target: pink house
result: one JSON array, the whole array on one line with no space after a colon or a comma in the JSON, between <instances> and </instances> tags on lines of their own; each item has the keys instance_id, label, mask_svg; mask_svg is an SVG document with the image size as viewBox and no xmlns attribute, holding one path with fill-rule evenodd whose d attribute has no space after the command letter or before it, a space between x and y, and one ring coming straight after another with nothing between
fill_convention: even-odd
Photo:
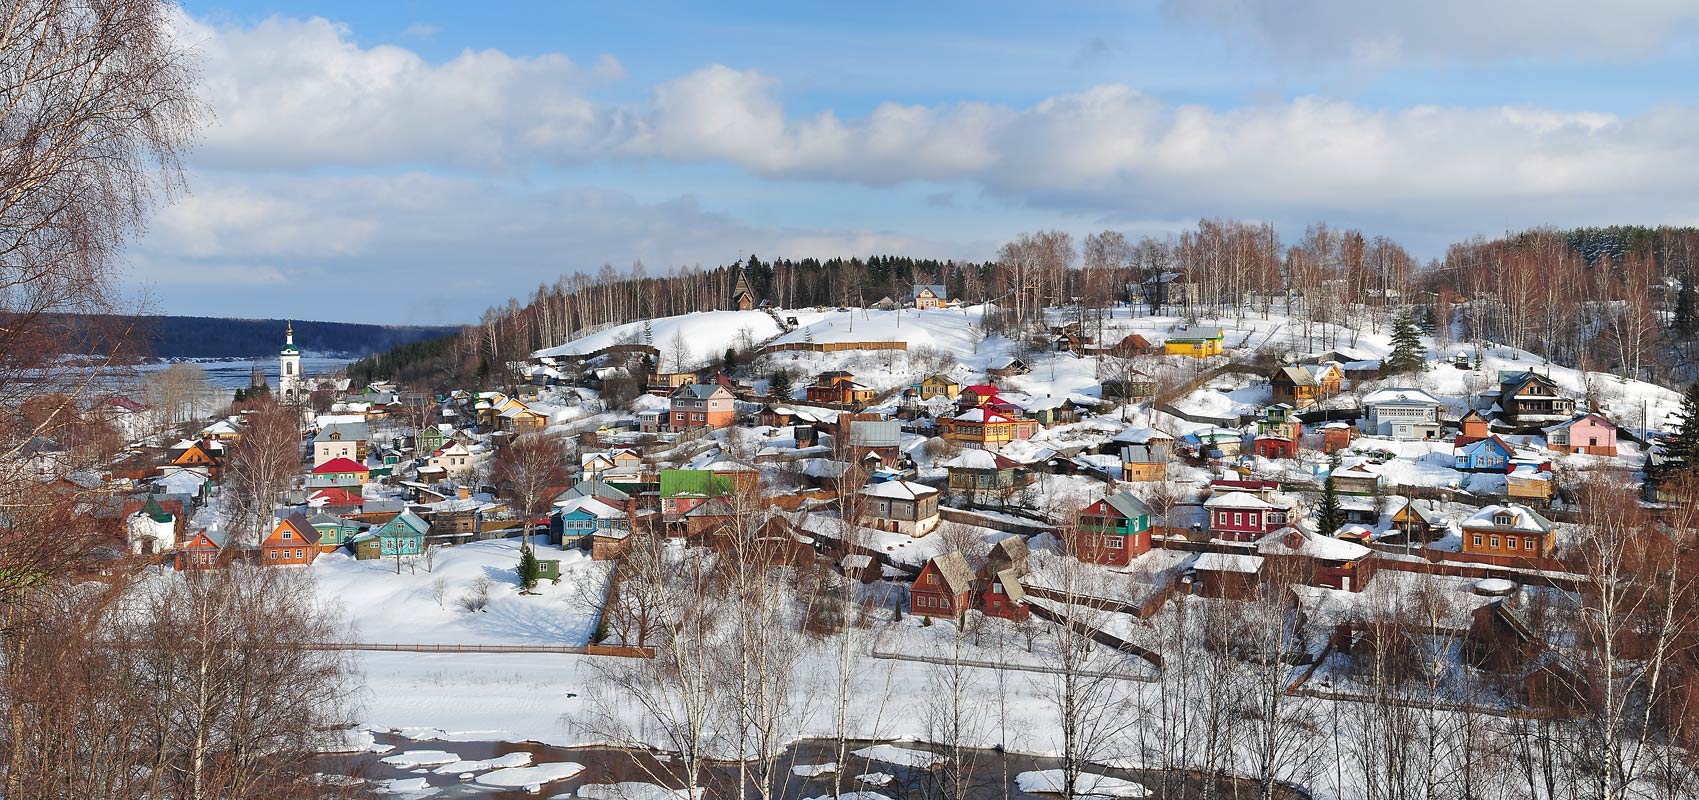
<instances>
[{"instance_id":1,"label":"pink house","mask_svg":"<svg viewBox=\"0 0 1699 800\"><path fill-rule=\"evenodd\" d=\"M1210 519L1210 529L1212 536L1226 540L1243 542L1254 541L1287 525L1289 514L1287 508L1264 500L1248 492L1234 491L1215 495L1204 503Z\"/></svg>"},{"instance_id":2,"label":"pink house","mask_svg":"<svg viewBox=\"0 0 1699 800\"><path fill-rule=\"evenodd\" d=\"M1617 456L1617 426L1596 413L1587 413L1544 429L1548 447L1555 451L1613 457Z\"/></svg>"}]
</instances>

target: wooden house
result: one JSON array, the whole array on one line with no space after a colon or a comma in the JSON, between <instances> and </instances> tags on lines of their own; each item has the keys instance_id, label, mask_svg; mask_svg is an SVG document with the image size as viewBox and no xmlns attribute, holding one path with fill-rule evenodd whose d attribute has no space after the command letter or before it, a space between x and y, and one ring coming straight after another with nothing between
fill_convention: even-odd
<instances>
[{"instance_id":1,"label":"wooden house","mask_svg":"<svg viewBox=\"0 0 1699 800\"><path fill-rule=\"evenodd\" d=\"M358 560L369 560L382 558L418 556L424 554L426 537L431 525L411 511L406 511L379 526L374 527L355 537L350 545Z\"/></svg>"},{"instance_id":2,"label":"wooden house","mask_svg":"<svg viewBox=\"0 0 1699 800\"><path fill-rule=\"evenodd\" d=\"M1399 440L1414 441L1438 439L1442 428L1443 404L1431 395L1419 389L1405 387L1382 389L1372 392L1362 399L1367 413L1366 418L1367 431L1372 435Z\"/></svg>"},{"instance_id":3,"label":"wooden house","mask_svg":"<svg viewBox=\"0 0 1699 800\"><path fill-rule=\"evenodd\" d=\"M911 291L911 299L914 308L920 310L936 309L942 306L948 299L944 285L938 284L916 284Z\"/></svg>"},{"instance_id":4,"label":"wooden house","mask_svg":"<svg viewBox=\"0 0 1699 800\"><path fill-rule=\"evenodd\" d=\"M1482 440L1491 435L1488 419L1478 411L1471 408L1459 419L1459 433L1454 439L1454 446L1460 448L1471 443Z\"/></svg>"},{"instance_id":5,"label":"wooden house","mask_svg":"<svg viewBox=\"0 0 1699 800\"><path fill-rule=\"evenodd\" d=\"M1123 377L1106 380L1101 383L1101 394L1104 399L1125 402L1136 402L1155 398L1157 391L1156 379L1146 373L1135 369L1127 369Z\"/></svg>"},{"instance_id":6,"label":"wooden house","mask_svg":"<svg viewBox=\"0 0 1699 800\"><path fill-rule=\"evenodd\" d=\"M924 401L939 397L954 401L960 393L961 383L940 372L929 376L920 383L918 394L920 399Z\"/></svg>"},{"instance_id":7,"label":"wooden house","mask_svg":"<svg viewBox=\"0 0 1699 800\"><path fill-rule=\"evenodd\" d=\"M259 543L260 562L266 566L308 565L319 555L317 531L303 514L296 513L279 521L269 534Z\"/></svg>"},{"instance_id":8,"label":"wooden house","mask_svg":"<svg viewBox=\"0 0 1699 800\"><path fill-rule=\"evenodd\" d=\"M1264 560L1261 556L1238 553L1212 552L1201 553L1182 580L1183 584L1189 586L1192 593L1202 597L1237 600L1251 599L1258 595Z\"/></svg>"},{"instance_id":9,"label":"wooden house","mask_svg":"<svg viewBox=\"0 0 1699 800\"><path fill-rule=\"evenodd\" d=\"M1379 493L1384 481L1384 476L1374 469L1369 462L1364 461L1334 470L1331 475L1337 491L1342 494L1373 495Z\"/></svg>"},{"instance_id":10,"label":"wooden house","mask_svg":"<svg viewBox=\"0 0 1699 800\"><path fill-rule=\"evenodd\" d=\"M1428 541L1443 523L1431 501L1423 500L1404 499L1390 517L1391 529L1400 534L1406 534L1414 541Z\"/></svg>"},{"instance_id":11,"label":"wooden house","mask_svg":"<svg viewBox=\"0 0 1699 800\"><path fill-rule=\"evenodd\" d=\"M1153 511L1130 492L1121 492L1098 500L1081 511L1078 525L1063 534L1069 552L1081 561L1110 566L1128 566L1134 558L1150 550Z\"/></svg>"},{"instance_id":12,"label":"wooden house","mask_svg":"<svg viewBox=\"0 0 1699 800\"><path fill-rule=\"evenodd\" d=\"M716 385L690 383L681 386L670 395L669 426L674 431L683 431L706 427L717 429L728 427L735 422L735 398L725 387Z\"/></svg>"},{"instance_id":13,"label":"wooden house","mask_svg":"<svg viewBox=\"0 0 1699 800\"><path fill-rule=\"evenodd\" d=\"M345 458L358 462L365 462L367 455L369 433L366 422L334 422L323 425L313 438L313 462L315 466L337 458Z\"/></svg>"},{"instance_id":14,"label":"wooden house","mask_svg":"<svg viewBox=\"0 0 1699 800\"><path fill-rule=\"evenodd\" d=\"M1224 353L1224 331L1218 327L1191 326L1178 329L1170 333L1164 341L1164 355L1202 358L1220 355Z\"/></svg>"},{"instance_id":15,"label":"wooden house","mask_svg":"<svg viewBox=\"0 0 1699 800\"><path fill-rule=\"evenodd\" d=\"M1511 461L1515 454L1513 448L1496 435L1489 435L1456 448L1454 458L1454 469L1464 472L1508 473L1511 468Z\"/></svg>"},{"instance_id":16,"label":"wooden house","mask_svg":"<svg viewBox=\"0 0 1699 800\"><path fill-rule=\"evenodd\" d=\"M475 469L473 454L464 444L456 440L450 440L447 444L430 453L426 458L425 466L439 470L442 477L455 480L461 480L471 476ZM421 468L420 473L424 474L425 470Z\"/></svg>"},{"instance_id":17,"label":"wooden house","mask_svg":"<svg viewBox=\"0 0 1699 800\"><path fill-rule=\"evenodd\" d=\"M1338 394L1344 379L1343 371L1333 363L1279 367L1270 377L1271 388L1274 401L1299 409L1311 407L1323 400Z\"/></svg>"},{"instance_id":18,"label":"wooden house","mask_svg":"<svg viewBox=\"0 0 1699 800\"><path fill-rule=\"evenodd\" d=\"M1036 421L1011 417L1005 414L978 407L974 407L955 416L940 420L943 438L966 447L994 450L1011 441L1030 439L1037 431L1040 425Z\"/></svg>"},{"instance_id":19,"label":"wooden house","mask_svg":"<svg viewBox=\"0 0 1699 800\"><path fill-rule=\"evenodd\" d=\"M1555 488L1550 472L1532 464L1517 464L1507 473L1506 480L1507 486L1506 495L1514 501L1539 506L1546 506L1555 494Z\"/></svg>"},{"instance_id":20,"label":"wooden house","mask_svg":"<svg viewBox=\"0 0 1699 800\"><path fill-rule=\"evenodd\" d=\"M1209 529L1213 537L1231 541L1247 542L1256 540L1288 525L1289 511L1285 506L1273 503L1246 492L1232 491L1213 495L1204 504L1209 517Z\"/></svg>"},{"instance_id":21,"label":"wooden house","mask_svg":"<svg viewBox=\"0 0 1699 800\"><path fill-rule=\"evenodd\" d=\"M963 492L999 492L1010 491L1030 481L1030 477L1023 464L993 452L981 449L965 449L957 456L943 463L948 472L948 485L953 490Z\"/></svg>"},{"instance_id":22,"label":"wooden house","mask_svg":"<svg viewBox=\"0 0 1699 800\"><path fill-rule=\"evenodd\" d=\"M952 551L930 559L910 586L910 612L919 616L958 619L971 608L974 572L960 552Z\"/></svg>"},{"instance_id":23,"label":"wooden house","mask_svg":"<svg viewBox=\"0 0 1699 800\"><path fill-rule=\"evenodd\" d=\"M629 512L618 503L593 495L584 495L556 503L550 519L550 539L553 544L564 547L583 546L598 532L608 532L617 529L622 531L629 528Z\"/></svg>"},{"instance_id":24,"label":"wooden house","mask_svg":"<svg viewBox=\"0 0 1699 800\"><path fill-rule=\"evenodd\" d=\"M1137 333L1133 333L1125 336L1118 342L1103 349L1111 355L1122 358L1128 358L1152 352L1153 348L1150 342L1143 336Z\"/></svg>"},{"instance_id":25,"label":"wooden house","mask_svg":"<svg viewBox=\"0 0 1699 800\"><path fill-rule=\"evenodd\" d=\"M1581 453L1614 458L1617 454L1617 426L1597 413L1586 413L1544 429L1548 448L1563 453Z\"/></svg>"},{"instance_id":26,"label":"wooden house","mask_svg":"<svg viewBox=\"0 0 1699 800\"><path fill-rule=\"evenodd\" d=\"M1542 425L1567 419L1575 413L1575 400L1563 394L1559 386L1550 377L1531 371L1500 371L1499 378L1498 403L1501 415L1510 424L1519 426Z\"/></svg>"},{"instance_id":27,"label":"wooden house","mask_svg":"<svg viewBox=\"0 0 1699 800\"><path fill-rule=\"evenodd\" d=\"M357 521L321 511L321 512L309 518L309 522L319 534L318 543L321 552L331 552L351 542L365 526Z\"/></svg>"},{"instance_id":28,"label":"wooden house","mask_svg":"<svg viewBox=\"0 0 1699 800\"><path fill-rule=\"evenodd\" d=\"M1299 449L1298 444L1295 440L1274 435L1266 434L1257 436L1253 441L1253 453L1260 457L1268 459L1292 459L1297 457Z\"/></svg>"},{"instance_id":29,"label":"wooden house","mask_svg":"<svg viewBox=\"0 0 1699 800\"><path fill-rule=\"evenodd\" d=\"M988 376L995 378L1006 378L1029 374L1030 368L1020 359L1012 356L1008 356L995 361L986 370Z\"/></svg>"},{"instance_id":30,"label":"wooden house","mask_svg":"<svg viewBox=\"0 0 1699 800\"><path fill-rule=\"evenodd\" d=\"M232 549L226 547L228 540L228 533L222 530L200 529L189 535L173 555L173 568L178 571L211 569L226 566L235 555Z\"/></svg>"},{"instance_id":31,"label":"wooden house","mask_svg":"<svg viewBox=\"0 0 1699 800\"><path fill-rule=\"evenodd\" d=\"M1129 444L1121 446L1119 454L1121 465L1121 479L1130 482L1143 482L1164 480L1167 475L1167 470L1172 454L1172 440L1168 438L1167 443L1156 441L1144 444Z\"/></svg>"},{"instance_id":32,"label":"wooden house","mask_svg":"<svg viewBox=\"0 0 1699 800\"><path fill-rule=\"evenodd\" d=\"M501 412L498 416L498 426L500 430L516 434L539 432L547 427L549 420L547 416L535 411L524 405L517 405Z\"/></svg>"},{"instance_id":33,"label":"wooden house","mask_svg":"<svg viewBox=\"0 0 1699 800\"><path fill-rule=\"evenodd\" d=\"M314 467L307 477L306 484L308 489L360 487L368 481L370 472L366 466L346 458L336 458Z\"/></svg>"},{"instance_id":34,"label":"wooden house","mask_svg":"<svg viewBox=\"0 0 1699 800\"><path fill-rule=\"evenodd\" d=\"M991 571L984 583L984 588L980 593L980 609L985 615L1019 622L1030 617L1030 609L1020 578L1020 574L1013 570Z\"/></svg>"},{"instance_id":35,"label":"wooden house","mask_svg":"<svg viewBox=\"0 0 1699 800\"><path fill-rule=\"evenodd\" d=\"M1322 426L1323 440L1323 449L1325 453L1332 453L1349 448L1358 435L1358 430L1355 426L1342 422L1333 422Z\"/></svg>"},{"instance_id":36,"label":"wooden house","mask_svg":"<svg viewBox=\"0 0 1699 800\"><path fill-rule=\"evenodd\" d=\"M1284 403L1275 403L1263 409L1261 415L1256 421L1258 435L1268 435L1296 441L1302 433L1302 424L1293 407Z\"/></svg>"},{"instance_id":37,"label":"wooden house","mask_svg":"<svg viewBox=\"0 0 1699 800\"><path fill-rule=\"evenodd\" d=\"M856 492L863 498L864 524L877 529L894 532L916 537L925 536L938 526L940 518L938 490L922 484L901 480L886 480L867 484Z\"/></svg>"},{"instance_id":38,"label":"wooden house","mask_svg":"<svg viewBox=\"0 0 1699 800\"><path fill-rule=\"evenodd\" d=\"M863 406L871 402L876 392L872 388L856 381L850 372L839 370L820 373L813 385L806 387L806 398L809 402Z\"/></svg>"},{"instance_id":39,"label":"wooden house","mask_svg":"<svg viewBox=\"0 0 1699 800\"><path fill-rule=\"evenodd\" d=\"M1322 535L1296 527L1286 527L1264 537L1257 542L1257 554L1265 559L1264 576L1272 575L1301 584L1352 592L1360 592L1374 573L1373 551L1366 546L1335 537Z\"/></svg>"},{"instance_id":40,"label":"wooden house","mask_svg":"<svg viewBox=\"0 0 1699 800\"><path fill-rule=\"evenodd\" d=\"M659 494L662 519L671 528L681 526L688 514L712 499L728 497L735 490L735 483L732 477L718 475L708 470L664 469L659 472Z\"/></svg>"},{"instance_id":41,"label":"wooden house","mask_svg":"<svg viewBox=\"0 0 1699 800\"><path fill-rule=\"evenodd\" d=\"M958 395L957 400L958 407L962 409L976 408L986 404L996 399L999 392L996 386L985 384L977 384L964 387Z\"/></svg>"},{"instance_id":42,"label":"wooden house","mask_svg":"<svg viewBox=\"0 0 1699 800\"><path fill-rule=\"evenodd\" d=\"M181 449L174 452L169 459L167 466L204 470L206 475L213 480L218 480L220 466L225 449L222 443L210 439L180 442Z\"/></svg>"},{"instance_id":43,"label":"wooden house","mask_svg":"<svg viewBox=\"0 0 1699 800\"><path fill-rule=\"evenodd\" d=\"M1463 544L1462 553L1549 558L1555 547L1555 525L1527 506L1515 504L1486 506L1461 523Z\"/></svg>"}]
</instances>

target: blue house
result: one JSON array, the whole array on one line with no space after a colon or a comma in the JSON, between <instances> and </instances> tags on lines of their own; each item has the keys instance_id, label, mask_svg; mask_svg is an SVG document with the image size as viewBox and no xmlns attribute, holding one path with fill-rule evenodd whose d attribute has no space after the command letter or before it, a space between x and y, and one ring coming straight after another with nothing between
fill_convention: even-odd
<instances>
[{"instance_id":1,"label":"blue house","mask_svg":"<svg viewBox=\"0 0 1699 800\"><path fill-rule=\"evenodd\" d=\"M550 520L551 542L559 546L585 546L591 536L612 531L624 531L629 527L627 512L595 496L582 496L558 502Z\"/></svg>"},{"instance_id":2,"label":"blue house","mask_svg":"<svg viewBox=\"0 0 1699 800\"><path fill-rule=\"evenodd\" d=\"M357 536L350 543L358 559L365 560L389 557L422 555L425 548L425 537L430 525L411 511L406 511L392 519Z\"/></svg>"},{"instance_id":3,"label":"blue house","mask_svg":"<svg viewBox=\"0 0 1699 800\"><path fill-rule=\"evenodd\" d=\"M1456 450L1454 468L1460 471L1508 473L1514 452L1509 445L1495 435L1468 443Z\"/></svg>"}]
</instances>

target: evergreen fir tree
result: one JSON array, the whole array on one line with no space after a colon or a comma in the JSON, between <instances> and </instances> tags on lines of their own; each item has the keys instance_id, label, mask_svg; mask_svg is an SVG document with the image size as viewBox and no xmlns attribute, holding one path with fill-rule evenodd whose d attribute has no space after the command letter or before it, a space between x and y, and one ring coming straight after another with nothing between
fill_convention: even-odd
<instances>
[{"instance_id":1,"label":"evergreen fir tree","mask_svg":"<svg viewBox=\"0 0 1699 800\"><path fill-rule=\"evenodd\" d=\"M1392 335L1393 350L1384 363L1384 372L1391 375L1420 372L1425 368L1426 362L1425 348L1421 345L1419 332L1410 316L1406 313L1400 316L1395 323Z\"/></svg>"},{"instance_id":2,"label":"evergreen fir tree","mask_svg":"<svg viewBox=\"0 0 1699 800\"><path fill-rule=\"evenodd\" d=\"M1677 412L1681 419L1680 424L1674 435L1665 441L1664 449L1665 455L1681 462L1679 466L1672 465L1672 469L1687 471L1699 466L1699 380L1695 380L1684 393L1680 410Z\"/></svg>"},{"instance_id":3,"label":"evergreen fir tree","mask_svg":"<svg viewBox=\"0 0 1699 800\"><path fill-rule=\"evenodd\" d=\"M529 545L522 546L519 564L515 569L520 582L522 592L529 593L534 589L540 579L540 565Z\"/></svg>"},{"instance_id":4,"label":"evergreen fir tree","mask_svg":"<svg viewBox=\"0 0 1699 800\"><path fill-rule=\"evenodd\" d=\"M1324 482L1322 497L1318 512L1318 532L1324 535L1331 535L1345 524L1343 511L1340 506L1334 475L1340 466L1340 458L1336 452L1331 458L1329 472Z\"/></svg>"},{"instance_id":5,"label":"evergreen fir tree","mask_svg":"<svg viewBox=\"0 0 1699 800\"><path fill-rule=\"evenodd\" d=\"M723 368L728 373L735 369L737 364L737 355L734 347L727 347L723 356Z\"/></svg>"},{"instance_id":6,"label":"evergreen fir tree","mask_svg":"<svg viewBox=\"0 0 1699 800\"><path fill-rule=\"evenodd\" d=\"M1699 294L1689 281L1683 281L1678 294L1672 327L1681 339L1690 339L1699 333Z\"/></svg>"},{"instance_id":7,"label":"evergreen fir tree","mask_svg":"<svg viewBox=\"0 0 1699 800\"><path fill-rule=\"evenodd\" d=\"M769 379L769 395L782 400L791 399L792 385L787 373L781 370L773 372Z\"/></svg>"}]
</instances>

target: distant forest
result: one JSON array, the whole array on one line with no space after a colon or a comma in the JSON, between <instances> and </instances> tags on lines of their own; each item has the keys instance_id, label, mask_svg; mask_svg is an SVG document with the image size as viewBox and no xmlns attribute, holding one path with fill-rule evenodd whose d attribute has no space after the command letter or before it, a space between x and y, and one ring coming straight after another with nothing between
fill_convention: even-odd
<instances>
[{"instance_id":1,"label":"distant forest","mask_svg":"<svg viewBox=\"0 0 1699 800\"><path fill-rule=\"evenodd\" d=\"M276 355L284 340L286 320L243 319L187 316L101 316L87 320L107 330L125 330L139 355L163 359L184 358L252 358ZM442 326L397 326L296 320L294 324L295 342L303 351L362 356L426 339L443 337L457 332L459 328Z\"/></svg>"},{"instance_id":2,"label":"distant forest","mask_svg":"<svg viewBox=\"0 0 1699 800\"><path fill-rule=\"evenodd\" d=\"M1198 287L1184 306L1168 310L1188 319L1274 309L1297 314L1307 338L1376 324L1375 308L1409 306L1445 346L1452 330L1436 320L1457 320L1465 338L1523 345L1546 357L1655 380L1690 373L1699 331L1699 305L1694 288L1699 262L1699 229L1622 226L1563 230L1543 228L1454 243L1443 258L1421 264L1390 238L1316 223L1296 241L1283 242L1271 225L1209 218L1178 234L1132 239L1112 230L1076 239L1060 230L1023 234L1002 247L996 260L982 263L889 256L763 261L754 255L730 266L672 269L653 275L640 263L624 273L607 264L599 272L568 275L485 312L481 320L449 337L408 343L351 364L350 376L437 387L502 384L513 378L503 368L527 358L533 349L556 345L609 326L649 318L728 308L739 271L757 295L780 307L868 306L887 296L902 304L916 284L943 284L951 296L970 303L992 301L1005 309L997 323L1029 328L1046 305L1098 309L1133 296L1139 284L1160 275Z\"/></svg>"}]
</instances>

